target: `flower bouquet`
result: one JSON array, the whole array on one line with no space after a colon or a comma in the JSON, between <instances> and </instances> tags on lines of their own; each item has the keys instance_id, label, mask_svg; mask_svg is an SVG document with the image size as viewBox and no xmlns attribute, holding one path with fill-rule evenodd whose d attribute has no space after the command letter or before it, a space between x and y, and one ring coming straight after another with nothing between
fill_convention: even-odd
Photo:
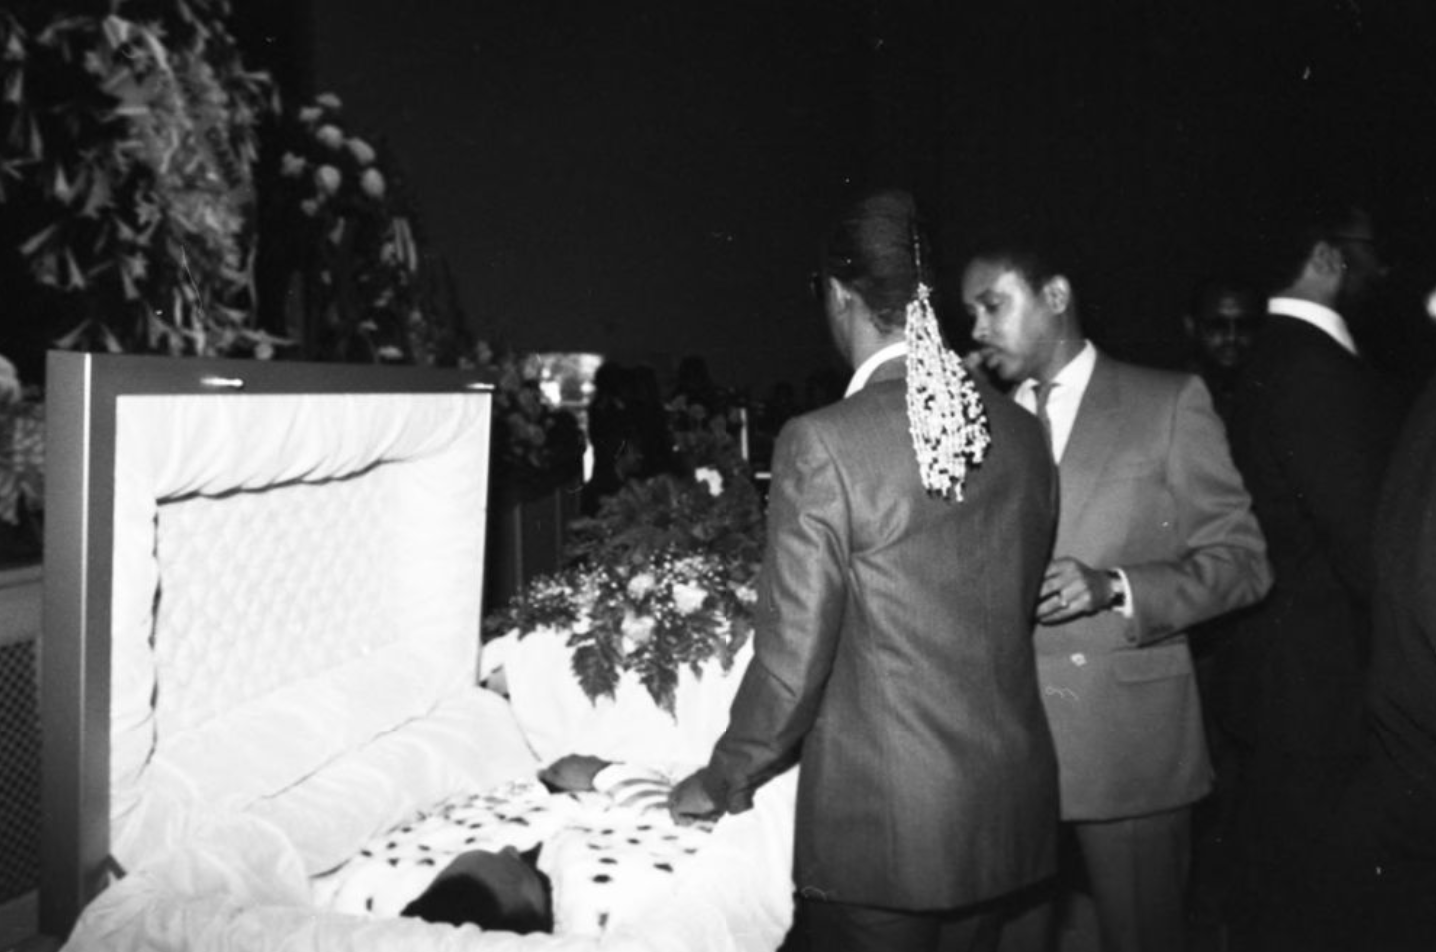
<instances>
[{"instance_id":1,"label":"flower bouquet","mask_svg":"<svg viewBox=\"0 0 1436 952\"><path fill-rule=\"evenodd\" d=\"M310 359L368 362L436 364L454 360L453 317L440 314L434 287L435 263L425 259L413 204L406 198L388 151L349 130L339 97L325 92L289 116L283 129L272 228L280 247L273 251L297 266L286 291L286 326Z\"/></svg>"},{"instance_id":2,"label":"flower bouquet","mask_svg":"<svg viewBox=\"0 0 1436 952\"><path fill-rule=\"evenodd\" d=\"M603 502L596 516L574 522L564 570L535 580L503 609L485 620L486 635L497 636L517 631L520 637L542 627L567 632L574 674L588 698L613 697L623 672L634 672L656 704L672 714L679 671L686 666L699 678L706 662L716 660L725 672L751 634L764 529L759 499L739 453L709 430L693 448L701 464L688 475L662 475L627 485Z\"/></svg>"},{"instance_id":3,"label":"flower bouquet","mask_svg":"<svg viewBox=\"0 0 1436 952\"><path fill-rule=\"evenodd\" d=\"M522 635L542 627L569 632L573 673L589 699L615 695L622 671L634 671L656 704L672 714L679 669L684 665L701 677L703 662L716 658L726 672L751 631L751 610L756 597L749 566L729 555L662 549L644 560L641 570L634 572L622 564L581 564L535 580L509 607L489 619L487 626L496 631L519 630Z\"/></svg>"}]
</instances>

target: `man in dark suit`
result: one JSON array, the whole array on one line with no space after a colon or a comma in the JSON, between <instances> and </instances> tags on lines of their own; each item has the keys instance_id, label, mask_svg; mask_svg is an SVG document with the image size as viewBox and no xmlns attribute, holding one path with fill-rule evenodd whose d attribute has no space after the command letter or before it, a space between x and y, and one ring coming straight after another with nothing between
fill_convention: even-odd
<instances>
[{"instance_id":1,"label":"man in dark suit","mask_svg":"<svg viewBox=\"0 0 1436 952\"><path fill-rule=\"evenodd\" d=\"M1357 208L1314 205L1280 227L1272 252L1272 286L1280 289L1268 302L1268 319L1256 343L1234 406L1233 449L1269 544L1276 581L1269 600L1242 621L1242 633L1224 646L1218 660L1228 692L1221 715L1238 742L1241 756L1237 850L1243 906L1233 909L1233 938L1241 948L1275 949L1293 933L1293 923L1311 917L1291 888L1302 881L1312 844L1330 824L1333 800L1360 759L1363 745L1363 691L1370 645L1371 531L1380 481L1400 417L1399 402L1358 352L1348 320L1383 273L1371 219Z\"/></svg>"},{"instance_id":2,"label":"man in dark suit","mask_svg":"<svg viewBox=\"0 0 1436 952\"><path fill-rule=\"evenodd\" d=\"M1281 947L1314 952L1427 952L1436 947L1436 780L1436 576L1436 381L1434 377L1414 406L1391 459L1376 509L1372 625L1372 658L1368 689L1368 753L1340 797L1336 811L1320 836L1304 885L1310 889L1309 914L1293 921Z\"/></svg>"},{"instance_id":3,"label":"man in dark suit","mask_svg":"<svg viewBox=\"0 0 1436 952\"><path fill-rule=\"evenodd\" d=\"M777 440L752 661L708 766L677 786L670 807L677 816L748 809L755 788L800 758L794 874L801 929L815 950L991 949L1000 919L992 901L1050 875L1054 868L1056 821L1055 759L1036 684L1029 622L1055 518L1054 477L1040 429L1030 417L962 370L956 355L942 347L915 252L919 244L910 198L882 193L851 210L831 236L821 286L829 325L840 350L856 371L845 400L789 421Z\"/></svg>"},{"instance_id":4,"label":"man in dark suit","mask_svg":"<svg viewBox=\"0 0 1436 952\"><path fill-rule=\"evenodd\" d=\"M1047 422L1060 472L1060 518L1054 553L1041 587L1035 638L1041 687L1059 758L1062 817L1076 833L1107 951L1169 952L1183 947L1183 897L1189 854L1191 804L1207 793L1212 779L1193 664L1184 632L1191 626L1259 600L1271 582L1262 538L1206 387L1197 376L1148 370L1113 360L1086 341L1070 281L1036 249L1013 244L985 249L968 264L962 290L984 366L1016 386L1015 400ZM1048 940L1040 908L1020 923L1032 945Z\"/></svg>"}]
</instances>

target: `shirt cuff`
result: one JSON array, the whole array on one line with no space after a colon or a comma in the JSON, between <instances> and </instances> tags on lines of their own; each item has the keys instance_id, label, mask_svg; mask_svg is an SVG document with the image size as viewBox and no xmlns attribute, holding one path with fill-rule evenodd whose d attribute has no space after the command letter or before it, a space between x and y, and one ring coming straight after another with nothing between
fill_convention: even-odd
<instances>
[{"instance_id":1,"label":"shirt cuff","mask_svg":"<svg viewBox=\"0 0 1436 952\"><path fill-rule=\"evenodd\" d=\"M1134 595L1127 574L1120 568L1113 568L1112 571L1119 577L1121 586L1125 593L1125 598L1121 600L1120 604L1113 606L1113 610L1126 618L1134 618Z\"/></svg>"}]
</instances>

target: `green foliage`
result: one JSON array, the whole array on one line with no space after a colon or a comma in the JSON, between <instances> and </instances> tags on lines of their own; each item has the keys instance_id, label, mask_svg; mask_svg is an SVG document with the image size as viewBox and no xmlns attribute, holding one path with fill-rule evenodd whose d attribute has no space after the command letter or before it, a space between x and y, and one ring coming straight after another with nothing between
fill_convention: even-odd
<instances>
[{"instance_id":1,"label":"green foliage","mask_svg":"<svg viewBox=\"0 0 1436 952\"><path fill-rule=\"evenodd\" d=\"M277 341L253 324L254 231L251 226L258 125L277 105L267 76L246 70L227 26L229 0L176 0L142 21L119 15L125 4L113 1L109 15L67 15L48 10L48 18L26 23L12 13L0 13L0 201L18 206L35 227L19 247L36 283L74 302L72 325L63 329L57 346L204 355L269 354Z\"/></svg>"}]
</instances>

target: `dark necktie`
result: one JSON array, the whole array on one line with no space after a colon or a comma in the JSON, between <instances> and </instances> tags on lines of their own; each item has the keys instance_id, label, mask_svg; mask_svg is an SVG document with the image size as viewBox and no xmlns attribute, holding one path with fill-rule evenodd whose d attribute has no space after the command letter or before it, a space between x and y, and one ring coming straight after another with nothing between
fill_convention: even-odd
<instances>
[{"instance_id":1,"label":"dark necktie","mask_svg":"<svg viewBox=\"0 0 1436 952\"><path fill-rule=\"evenodd\" d=\"M1055 461L1056 457L1051 421L1047 409L1050 394L1056 383L1051 381L1038 381L1035 385L1033 391L1035 403L1035 413L1044 430L1047 440L1049 450Z\"/></svg>"}]
</instances>

